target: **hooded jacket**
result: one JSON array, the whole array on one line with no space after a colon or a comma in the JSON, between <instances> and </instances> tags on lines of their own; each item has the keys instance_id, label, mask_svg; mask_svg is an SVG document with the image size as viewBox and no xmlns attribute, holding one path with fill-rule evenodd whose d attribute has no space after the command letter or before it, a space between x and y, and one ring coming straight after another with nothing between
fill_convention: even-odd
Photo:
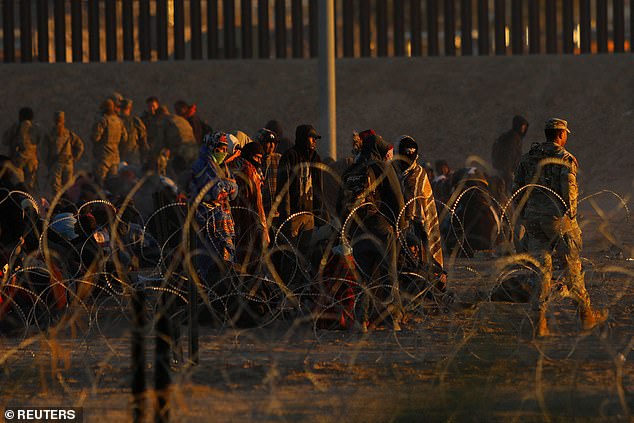
<instances>
[{"instance_id":1,"label":"hooded jacket","mask_svg":"<svg viewBox=\"0 0 634 423\"><path fill-rule=\"evenodd\" d=\"M399 180L394 167L383 159L391 147L379 135L372 135L364 139L361 151L355 163L343 173L344 190L350 190L363 198L356 200L363 202L371 202L372 206L367 209L366 216L381 214L391 225L396 226L396 219L404 206L404 202ZM338 211L344 219L348 216L344 215L349 211L349 205L344 204L345 191L338 201ZM365 177L359 177L362 173Z\"/></svg>"},{"instance_id":2,"label":"hooded jacket","mask_svg":"<svg viewBox=\"0 0 634 423\"><path fill-rule=\"evenodd\" d=\"M281 197L281 202L278 208L280 218L284 220L294 213L305 211L315 213L322 209L322 197L323 187L321 170L313 166L322 162L319 155L316 151L310 151L308 145L308 138L300 137L295 140L295 145L286 151L282 156L279 163L277 186L277 195Z\"/></svg>"},{"instance_id":3,"label":"hooded jacket","mask_svg":"<svg viewBox=\"0 0 634 423\"><path fill-rule=\"evenodd\" d=\"M513 121L513 128L499 136L499 138L494 142L492 150L492 164L495 169L501 172L511 174L516 170L522 156L522 144L523 136L520 130L521 126L525 124L528 125L528 121L520 116L516 116Z\"/></svg>"},{"instance_id":4,"label":"hooded jacket","mask_svg":"<svg viewBox=\"0 0 634 423\"><path fill-rule=\"evenodd\" d=\"M443 268L443 260L440 237L440 232L437 211L431 185L426 172L414 159L409 166L400 172L400 181L405 203L412 201L408 204L403 217L408 221L417 223L423 226L427 238L430 252L436 262Z\"/></svg>"}]
</instances>

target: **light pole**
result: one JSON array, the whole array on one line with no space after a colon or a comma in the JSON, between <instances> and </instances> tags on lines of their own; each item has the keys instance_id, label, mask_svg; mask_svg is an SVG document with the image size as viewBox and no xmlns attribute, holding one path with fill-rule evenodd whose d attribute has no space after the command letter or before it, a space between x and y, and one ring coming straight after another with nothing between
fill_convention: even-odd
<instances>
[{"instance_id":1,"label":"light pole","mask_svg":"<svg viewBox=\"0 0 634 423\"><path fill-rule=\"evenodd\" d=\"M336 111L335 38L334 0L319 0L318 23L319 21L319 60L318 66L319 80L319 129L328 143L328 148L325 155L337 160L336 147Z\"/></svg>"}]
</instances>

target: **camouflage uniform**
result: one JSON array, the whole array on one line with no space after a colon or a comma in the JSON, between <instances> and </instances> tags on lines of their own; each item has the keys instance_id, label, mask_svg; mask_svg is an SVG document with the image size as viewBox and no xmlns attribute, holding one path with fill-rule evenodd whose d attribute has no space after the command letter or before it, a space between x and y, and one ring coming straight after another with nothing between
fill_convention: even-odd
<instances>
[{"instance_id":1,"label":"camouflage uniform","mask_svg":"<svg viewBox=\"0 0 634 423\"><path fill-rule=\"evenodd\" d=\"M177 115L168 113L162 106L154 123L152 147L152 157L156 158L158 167L159 153L166 148L170 150L172 157L176 156L180 156L188 163L193 163L196 159L198 147L195 140L193 130L191 126L187 120Z\"/></svg>"},{"instance_id":2,"label":"camouflage uniform","mask_svg":"<svg viewBox=\"0 0 634 423\"><path fill-rule=\"evenodd\" d=\"M545 319L548 298L551 291L552 265L552 252L556 249L564 258L568 275L567 285L571 298L577 303L582 319L592 313L589 296L586 289L580 261L580 251L582 247L581 231L576 220L577 212L578 187L576 178L578 166L576 158L563 147L553 142L534 143L529 152L523 156L515 173L514 190L527 188L515 198L518 206L523 208L523 215L526 221L529 251L540 254L542 275L533 294L532 305L534 310L540 313L540 319ZM552 119L546 122L546 129L563 129L567 131L567 122L559 119ZM540 186L527 186L535 183Z\"/></svg>"},{"instance_id":3,"label":"camouflage uniform","mask_svg":"<svg viewBox=\"0 0 634 423\"><path fill-rule=\"evenodd\" d=\"M102 185L108 175L116 175L118 172L118 167L120 160L119 145L127 140L127 132L121 119L113 111L98 115L96 122L93 126L91 134L91 139L94 145L93 152L95 159L95 165L94 172L95 180L98 185Z\"/></svg>"},{"instance_id":4,"label":"camouflage uniform","mask_svg":"<svg viewBox=\"0 0 634 423\"><path fill-rule=\"evenodd\" d=\"M145 125L139 117L130 115L121 115L120 117L123 123L127 133L126 141L121 143L120 150L121 160L133 165L138 165L143 164L149 151L147 139L147 130ZM124 109L126 105L126 100L124 100L122 104L122 109Z\"/></svg>"},{"instance_id":5,"label":"camouflage uniform","mask_svg":"<svg viewBox=\"0 0 634 423\"><path fill-rule=\"evenodd\" d=\"M54 193L56 193L65 185L73 179L74 171L74 165L81 157L84 151L84 142L73 132L64 127L59 131L56 125L46 135L44 144L47 151L45 160L49 170L49 174L52 178L51 185ZM57 112L54 120L63 119L63 112Z\"/></svg>"},{"instance_id":6,"label":"camouflage uniform","mask_svg":"<svg viewBox=\"0 0 634 423\"><path fill-rule=\"evenodd\" d=\"M37 147L41 139L41 133L38 127L30 120L25 120L14 124L3 134L3 144L7 145L9 149L9 155L14 165L18 171L18 178L25 183L26 188L33 193L37 184L37 172L39 164L37 151Z\"/></svg>"}]
</instances>

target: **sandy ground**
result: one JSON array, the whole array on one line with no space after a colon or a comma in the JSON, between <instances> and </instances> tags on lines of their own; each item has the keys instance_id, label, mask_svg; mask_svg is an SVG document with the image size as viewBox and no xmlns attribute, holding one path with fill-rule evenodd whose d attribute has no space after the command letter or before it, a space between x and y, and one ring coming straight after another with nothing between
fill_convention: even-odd
<instances>
[{"instance_id":1,"label":"sandy ground","mask_svg":"<svg viewBox=\"0 0 634 423\"><path fill-rule=\"evenodd\" d=\"M610 310L609 323L586 333L580 330L571 301L563 300L553 303L549 310L552 338L533 340L531 314L526 304L481 302L472 310L418 310L400 333L385 327L365 335L359 332L317 330L305 316L281 318L263 327L244 330L201 328L201 364L174 370L170 409L172 421L192 422L221 421L526 421L630 421L634 407L634 367L630 364L634 350L634 295L633 226L621 208L606 224L606 231L619 230L625 239L623 254L619 255L607 243L602 246L594 232L585 237L592 242L583 259L586 283L595 306ZM131 415L130 320L113 298L102 298L91 307L92 325L79 325L73 335L67 330L42 335L31 331L12 337L0 337L0 361L5 381L0 388L0 406L82 406L86 421L128 421ZM471 259L456 259L449 262L450 288L462 301L474 301L478 291L486 292L493 288L507 258L482 253ZM153 370L153 337L149 331L146 342L148 362L146 374L151 385ZM583 220L587 227L599 227L600 219L590 216Z\"/></svg>"},{"instance_id":2,"label":"sandy ground","mask_svg":"<svg viewBox=\"0 0 634 423\"><path fill-rule=\"evenodd\" d=\"M313 331L308 325L296 327L286 321L264 329L221 332L205 329L201 337L202 357L200 366L175 373L170 416L176 421L238 421L510 421L543 421L550 417L556 421L578 418L596 421L626 421L633 408L634 371L631 365L633 341L631 304L634 299L630 288L625 292L623 274L611 273L588 284L596 303L611 308L610 327L584 334L577 331L573 308L567 305L553 308L552 322L556 335L544 341L531 341L531 325L525 305L501 303L484 303L475 312L419 317L398 334L385 329L366 336L344 332ZM39 341L14 353L3 367L6 380L1 393L2 405L57 406L84 406L85 421L126 421L130 415L129 337L93 334L82 340L56 338L55 351L69 354L69 369L60 358L57 371L53 370L49 344ZM2 339L3 351L18 341ZM461 288L473 289L472 281L465 281ZM484 260L477 265L491 265Z\"/></svg>"},{"instance_id":3,"label":"sandy ground","mask_svg":"<svg viewBox=\"0 0 634 423\"><path fill-rule=\"evenodd\" d=\"M633 322L634 278L633 224L619 199L609 192L582 201L579 220L584 232L584 266L588 288L595 304L610 311L609 324L587 333L580 332L571 302L559 302L550 308L553 337L535 342L527 305L486 302L467 312L417 313L400 333L385 329L368 334L316 330L302 319L285 318L263 328L236 331L201 328L201 365L175 371L170 411L173 421L571 421L630 421L634 412ZM347 134L354 128L374 127L390 139L407 132L421 141L426 159L446 158L457 167L473 154L488 159L491 141L509 126L512 114L523 113L532 124L525 143L541 139L541 122L552 115L567 118L573 131L569 147L579 157L584 197L608 188L631 199L634 158L631 149L634 131L634 77L632 56L397 59L340 61L338 65L339 146L343 156L348 150ZM99 100L116 89L140 103L152 93L169 104L180 98L197 102L203 116L217 128L245 128L250 134L270 118L279 118L288 130L300 122L317 122L316 61L290 61L56 65L2 65L0 71L5 101L0 104L0 128L9 125L22 105L32 105L41 122L47 125L54 110L67 109L68 125L86 138ZM93 325L79 327L73 337L67 330L47 336L31 332L12 337L0 336L0 366L5 380L0 386L0 407L20 405L83 406L86 421L130 421L130 321L111 298L92 308ZM494 286L504 259L483 253L472 259L451 260L448 265L450 289L467 302ZM151 382L152 365L146 370Z\"/></svg>"}]
</instances>

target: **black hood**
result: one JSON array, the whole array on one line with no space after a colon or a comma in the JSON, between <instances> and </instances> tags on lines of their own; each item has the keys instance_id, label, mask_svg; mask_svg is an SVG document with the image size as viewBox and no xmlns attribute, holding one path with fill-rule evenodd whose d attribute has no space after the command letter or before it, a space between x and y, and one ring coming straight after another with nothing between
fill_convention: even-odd
<instances>
[{"instance_id":1,"label":"black hood","mask_svg":"<svg viewBox=\"0 0 634 423\"><path fill-rule=\"evenodd\" d=\"M322 138L317 132L315 128L311 125L306 124L302 124L296 128L295 141L295 145L298 150L299 151L307 155L313 154L309 148L308 139L309 137L313 137L317 139Z\"/></svg>"},{"instance_id":2,"label":"black hood","mask_svg":"<svg viewBox=\"0 0 634 423\"><path fill-rule=\"evenodd\" d=\"M512 124L512 129L519 131L522 125L529 125L529 122L523 117L519 115L515 115L513 119Z\"/></svg>"},{"instance_id":3,"label":"black hood","mask_svg":"<svg viewBox=\"0 0 634 423\"><path fill-rule=\"evenodd\" d=\"M392 146L384 140L380 135L373 134L366 137L364 137L361 150L361 156L367 160L371 160L382 161Z\"/></svg>"}]
</instances>

